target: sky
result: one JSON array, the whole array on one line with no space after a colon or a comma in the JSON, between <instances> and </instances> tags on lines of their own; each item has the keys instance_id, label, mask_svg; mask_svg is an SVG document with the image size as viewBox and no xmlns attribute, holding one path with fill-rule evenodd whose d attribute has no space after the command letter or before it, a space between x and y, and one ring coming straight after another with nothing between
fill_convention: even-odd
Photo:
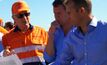
<instances>
[{"instance_id":1,"label":"sky","mask_svg":"<svg viewBox=\"0 0 107 65\"><path fill-rule=\"evenodd\" d=\"M49 28L51 23L54 19L54 17L52 3L54 0L25 0L28 4L30 8L30 13L31 13L30 17L31 21L30 21L32 25L40 26L41 27L48 31ZM106 11L107 13L107 7L106 9L107 5L107 0L92 0L92 6L93 4L92 8L92 12L95 17L96 15L96 18L106 21L107 21L107 16ZM13 20L11 16L11 8L12 4L16 1L19 1L17 0L0 0L0 18L3 18L4 22L4 23L8 21L12 21L13 23Z\"/></svg>"}]
</instances>

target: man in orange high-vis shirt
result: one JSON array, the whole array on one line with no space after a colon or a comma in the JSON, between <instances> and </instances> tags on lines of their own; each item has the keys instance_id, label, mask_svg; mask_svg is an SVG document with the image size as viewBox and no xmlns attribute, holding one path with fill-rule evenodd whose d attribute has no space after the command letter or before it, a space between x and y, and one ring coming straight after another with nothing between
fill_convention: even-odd
<instances>
[{"instance_id":1,"label":"man in orange high-vis shirt","mask_svg":"<svg viewBox=\"0 0 107 65\"><path fill-rule=\"evenodd\" d=\"M3 29L3 20L4 19L0 18L0 57L2 55L1 51L3 51L4 47L3 49L2 40L2 36L8 32L4 27Z\"/></svg>"},{"instance_id":2,"label":"man in orange high-vis shirt","mask_svg":"<svg viewBox=\"0 0 107 65\"><path fill-rule=\"evenodd\" d=\"M7 30L3 28L3 20L4 19L0 18L0 32L4 34L8 32Z\"/></svg>"},{"instance_id":3,"label":"man in orange high-vis shirt","mask_svg":"<svg viewBox=\"0 0 107 65\"><path fill-rule=\"evenodd\" d=\"M4 28L1 26L0 27L0 32L4 34L6 34L8 31Z\"/></svg>"},{"instance_id":4,"label":"man in orange high-vis shirt","mask_svg":"<svg viewBox=\"0 0 107 65\"><path fill-rule=\"evenodd\" d=\"M3 49L2 40L2 36L8 32L4 27L3 29L3 20L4 19L0 18L0 56L2 56L2 52L4 48Z\"/></svg>"},{"instance_id":5,"label":"man in orange high-vis shirt","mask_svg":"<svg viewBox=\"0 0 107 65\"><path fill-rule=\"evenodd\" d=\"M0 26L4 27L3 26L3 20L4 19L0 18Z\"/></svg>"},{"instance_id":6,"label":"man in orange high-vis shirt","mask_svg":"<svg viewBox=\"0 0 107 65\"><path fill-rule=\"evenodd\" d=\"M43 53L46 43L47 45L47 40L48 36L47 32L43 29L37 26L33 27L30 23L30 10L26 2L22 1L17 1L19 2L15 2L12 6L12 17L15 23L15 26L10 32L3 36L3 45L5 49L4 54L4 56L9 55L13 52L10 50L14 50L14 53L16 53L20 59L22 61L23 65L43 65L43 62L45 62L43 58Z\"/></svg>"}]
</instances>

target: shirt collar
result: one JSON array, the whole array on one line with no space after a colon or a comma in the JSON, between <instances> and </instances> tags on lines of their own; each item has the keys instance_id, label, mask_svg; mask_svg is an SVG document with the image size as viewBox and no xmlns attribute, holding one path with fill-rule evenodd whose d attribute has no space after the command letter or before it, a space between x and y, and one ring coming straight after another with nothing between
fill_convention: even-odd
<instances>
[{"instance_id":1,"label":"shirt collar","mask_svg":"<svg viewBox=\"0 0 107 65\"><path fill-rule=\"evenodd\" d=\"M21 31L18 27L17 25L14 30L14 32ZM32 30L33 29L33 25L29 24L30 25L29 29Z\"/></svg>"},{"instance_id":2,"label":"shirt collar","mask_svg":"<svg viewBox=\"0 0 107 65\"><path fill-rule=\"evenodd\" d=\"M86 33L90 33L91 32L97 27L97 23L98 21L96 17L93 17L91 21L88 26L88 32ZM80 33L80 30L77 26L74 31L77 29L77 33L83 34L85 33Z\"/></svg>"},{"instance_id":3,"label":"shirt collar","mask_svg":"<svg viewBox=\"0 0 107 65\"><path fill-rule=\"evenodd\" d=\"M95 27L97 26L97 23L98 21L96 17L93 17L89 25Z\"/></svg>"}]
</instances>

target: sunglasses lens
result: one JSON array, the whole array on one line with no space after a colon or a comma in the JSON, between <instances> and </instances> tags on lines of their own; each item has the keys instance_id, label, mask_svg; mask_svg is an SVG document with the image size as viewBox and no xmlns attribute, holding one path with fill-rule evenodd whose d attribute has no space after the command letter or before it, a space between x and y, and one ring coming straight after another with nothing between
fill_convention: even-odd
<instances>
[{"instance_id":1,"label":"sunglasses lens","mask_svg":"<svg viewBox=\"0 0 107 65\"><path fill-rule=\"evenodd\" d=\"M20 14L16 17L19 18L23 18L25 16L22 14Z\"/></svg>"},{"instance_id":2,"label":"sunglasses lens","mask_svg":"<svg viewBox=\"0 0 107 65\"><path fill-rule=\"evenodd\" d=\"M22 13L24 14L19 14L15 16L18 18L23 18L24 16L28 17L26 16L30 16L30 13Z\"/></svg>"},{"instance_id":3,"label":"sunglasses lens","mask_svg":"<svg viewBox=\"0 0 107 65\"><path fill-rule=\"evenodd\" d=\"M24 14L26 17L30 15L30 13L26 13Z\"/></svg>"}]
</instances>

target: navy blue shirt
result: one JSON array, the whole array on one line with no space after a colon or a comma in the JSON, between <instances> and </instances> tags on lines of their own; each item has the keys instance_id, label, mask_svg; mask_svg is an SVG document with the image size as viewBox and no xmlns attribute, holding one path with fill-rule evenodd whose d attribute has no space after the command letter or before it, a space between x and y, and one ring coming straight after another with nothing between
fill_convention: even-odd
<instances>
[{"instance_id":1,"label":"navy blue shirt","mask_svg":"<svg viewBox=\"0 0 107 65\"><path fill-rule=\"evenodd\" d=\"M1 32L0 35L0 53L3 49L2 42L2 38L3 34Z\"/></svg>"}]
</instances>

